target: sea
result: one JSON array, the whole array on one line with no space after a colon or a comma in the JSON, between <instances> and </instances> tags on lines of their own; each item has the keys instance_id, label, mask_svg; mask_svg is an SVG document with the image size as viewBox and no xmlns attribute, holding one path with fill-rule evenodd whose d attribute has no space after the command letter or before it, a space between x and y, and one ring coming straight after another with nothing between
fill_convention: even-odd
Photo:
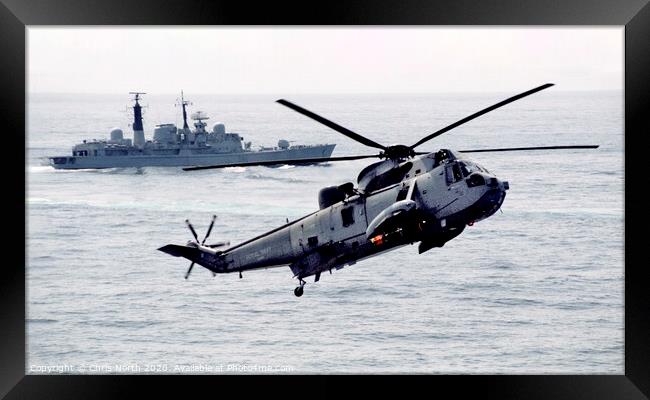
<instances>
[{"instance_id":1,"label":"sea","mask_svg":"<svg viewBox=\"0 0 650 400\"><path fill-rule=\"evenodd\" d=\"M27 105L26 172L26 374L347 374L351 373L432 374L624 374L624 148L623 91L564 92L554 87L497 109L424 144L418 150L597 144L599 149L485 153L470 154L472 159L511 185L500 212L471 226L444 246L418 255L417 245L407 246L323 275L316 284L311 276L300 299L292 294L297 283L288 267L214 276L197 265L188 280L183 279L190 262L162 253L156 249L168 243L184 244L193 237L183 222L189 218L202 238L213 214L218 216L210 240L229 240L233 245L317 210L320 188L354 181L371 159L308 166L244 167L187 172L177 167L163 167L62 171L43 165L43 156L71 155L71 147L85 139L108 139L111 128L120 127L131 138L128 94L29 94ZM485 93L293 95L284 97L381 144L407 144L516 93ZM372 154L377 152L274 102L282 95L191 95L190 113L201 109L209 115L208 126L220 121L252 143L252 148L276 146L280 138L299 144L336 143L333 156ZM179 95L145 94L144 127L149 140L157 123L182 123L180 108L173 106Z\"/></svg>"}]
</instances>

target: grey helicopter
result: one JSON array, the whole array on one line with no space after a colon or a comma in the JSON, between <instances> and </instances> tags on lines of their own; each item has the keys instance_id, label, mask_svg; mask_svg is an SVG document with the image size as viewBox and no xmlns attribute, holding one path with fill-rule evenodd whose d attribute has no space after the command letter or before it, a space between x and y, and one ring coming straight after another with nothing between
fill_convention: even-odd
<instances>
[{"instance_id":1,"label":"grey helicopter","mask_svg":"<svg viewBox=\"0 0 650 400\"><path fill-rule=\"evenodd\" d=\"M378 154L302 159L283 161L283 164L306 164L376 158L382 160L366 166L358 175L356 187L350 182L321 189L318 196L319 210L231 247L228 242L205 244L213 228L217 216L213 217L206 234L200 242L192 223L185 221L194 238L185 245L169 244L157 249L173 256L186 258L192 262L184 278L188 278L195 264L199 264L214 273L238 273L241 279L243 271L288 266L300 283L294 290L295 296L302 297L307 277L314 276L314 282L318 282L323 272L337 270L373 256L417 242L419 254L438 248L461 234L466 227L489 217L499 210L510 185L467 157L465 153L573 149L594 149L599 145L577 145L459 150L443 149L433 152L417 152L415 148L444 133L493 110L552 86L548 83L509 98L477 112L424 137L410 146L399 144L386 146L365 137L284 99L277 102L326 126L364 145L381 150ZM234 166L272 166L278 161L241 163ZM183 168L188 171L217 168L222 166L197 166Z\"/></svg>"}]
</instances>

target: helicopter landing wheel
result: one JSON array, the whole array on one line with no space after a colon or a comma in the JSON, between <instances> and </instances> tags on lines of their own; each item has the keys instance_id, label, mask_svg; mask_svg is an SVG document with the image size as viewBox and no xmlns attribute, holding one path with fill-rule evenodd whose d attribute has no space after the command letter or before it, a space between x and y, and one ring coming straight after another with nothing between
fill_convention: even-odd
<instances>
[{"instance_id":1,"label":"helicopter landing wheel","mask_svg":"<svg viewBox=\"0 0 650 400\"><path fill-rule=\"evenodd\" d=\"M302 279L300 279L300 286L299 286L294 289L294 293L296 297L301 297L303 294L304 290L304 286L306 283L307 282Z\"/></svg>"}]
</instances>

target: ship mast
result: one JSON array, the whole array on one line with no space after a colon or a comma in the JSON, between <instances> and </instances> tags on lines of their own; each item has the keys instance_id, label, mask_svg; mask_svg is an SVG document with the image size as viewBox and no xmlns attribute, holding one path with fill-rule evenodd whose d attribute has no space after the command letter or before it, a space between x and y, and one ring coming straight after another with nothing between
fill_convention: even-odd
<instances>
[{"instance_id":1,"label":"ship mast","mask_svg":"<svg viewBox=\"0 0 650 400\"><path fill-rule=\"evenodd\" d=\"M183 129L185 130L189 129L188 122L187 124L187 119L186 106L192 104L188 101L185 101L184 98L183 91L181 91L181 102L183 118Z\"/></svg>"},{"instance_id":2,"label":"ship mast","mask_svg":"<svg viewBox=\"0 0 650 400\"><path fill-rule=\"evenodd\" d=\"M134 96L135 103L133 107L134 116L133 129L134 133L134 137L133 144L138 147L143 147L145 143L144 137L144 133L142 119L142 108L139 103L140 95L147 93L143 92L129 92L129 94L133 94Z\"/></svg>"}]
</instances>

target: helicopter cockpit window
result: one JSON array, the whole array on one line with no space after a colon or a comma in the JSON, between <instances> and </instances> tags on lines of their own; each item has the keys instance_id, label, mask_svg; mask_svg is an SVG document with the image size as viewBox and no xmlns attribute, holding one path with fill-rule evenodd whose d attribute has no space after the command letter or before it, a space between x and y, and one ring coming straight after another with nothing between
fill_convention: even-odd
<instances>
[{"instance_id":1,"label":"helicopter cockpit window","mask_svg":"<svg viewBox=\"0 0 650 400\"><path fill-rule=\"evenodd\" d=\"M447 166L446 170L446 174L447 184L451 184L459 181L463 179L463 177L459 163L454 163L452 164Z\"/></svg>"},{"instance_id":2,"label":"helicopter cockpit window","mask_svg":"<svg viewBox=\"0 0 650 400\"><path fill-rule=\"evenodd\" d=\"M459 164L453 164L452 166L452 170L453 174L454 182L461 180L462 178L461 170Z\"/></svg>"},{"instance_id":3,"label":"helicopter cockpit window","mask_svg":"<svg viewBox=\"0 0 650 400\"><path fill-rule=\"evenodd\" d=\"M448 156L446 151L444 150L440 150L434 154L434 166L436 166L440 165L443 161L447 159Z\"/></svg>"},{"instance_id":4,"label":"helicopter cockpit window","mask_svg":"<svg viewBox=\"0 0 650 400\"><path fill-rule=\"evenodd\" d=\"M482 171L481 167L476 164L469 162L459 162L460 168L464 177L466 177L473 173Z\"/></svg>"},{"instance_id":5,"label":"helicopter cockpit window","mask_svg":"<svg viewBox=\"0 0 650 400\"><path fill-rule=\"evenodd\" d=\"M354 214L353 216L354 207L350 206L350 207L343 208L341 211L342 223L344 227L350 226L350 225L354 224Z\"/></svg>"}]
</instances>

